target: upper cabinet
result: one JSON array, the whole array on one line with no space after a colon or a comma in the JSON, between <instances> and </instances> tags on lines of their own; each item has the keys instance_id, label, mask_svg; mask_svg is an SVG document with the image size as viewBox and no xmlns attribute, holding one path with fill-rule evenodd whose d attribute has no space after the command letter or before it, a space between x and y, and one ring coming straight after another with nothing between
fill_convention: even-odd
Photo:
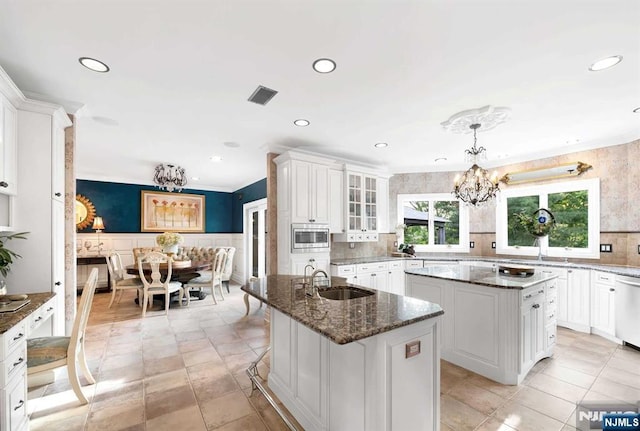
<instances>
[{"instance_id":1,"label":"upper cabinet","mask_svg":"<svg viewBox=\"0 0 640 431\"><path fill-rule=\"evenodd\" d=\"M345 204L344 212L345 214L343 234L334 236L334 241L351 242L363 242L378 241L378 233L388 232L388 178L374 173L365 173L353 170L351 166L347 166L344 175L344 195L343 200Z\"/></svg>"},{"instance_id":2,"label":"upper cabinet","mask_svg":"<svg viewBox=\"0 0 640 431\"><path fill-rule=\"evenodd\" d=\"M0 193L4 194L13 195L17 195L17 111L13 105L0 93L0 156L2 157L0 161Z\"/></svg>"},{"instance_id":3,"label":"upper cabinet","mask_svg":"<svg viewBox=\"0 0 640 431\"><path fill-rule=\"evenodd\" d=\"M329 223L329 166L297 160L291 160L291 223Z\"/></svg>"}]
</instances>

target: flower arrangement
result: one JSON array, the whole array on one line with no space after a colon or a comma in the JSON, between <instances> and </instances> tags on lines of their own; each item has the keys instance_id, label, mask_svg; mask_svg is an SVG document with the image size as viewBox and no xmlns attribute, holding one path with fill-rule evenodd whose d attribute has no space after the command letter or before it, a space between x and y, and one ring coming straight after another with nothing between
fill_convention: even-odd
<instances>
[{"instance_id":1,"label":"flower arrangement","mask_svg":"<svg viewBox=\"0 0 640 431\"><path fill-rule=\"evenodd\" d=\"M164 232L156 237L156 242L159 246L164 247L168 247L176 245L183 243L184 239L179 233L175 232Z\"/></svg>"}]
</instances>

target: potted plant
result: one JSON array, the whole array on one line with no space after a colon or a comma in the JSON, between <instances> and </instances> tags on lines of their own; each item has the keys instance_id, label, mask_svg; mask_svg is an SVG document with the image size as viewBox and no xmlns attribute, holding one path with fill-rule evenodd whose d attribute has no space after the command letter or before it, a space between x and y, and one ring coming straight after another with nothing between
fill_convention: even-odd
<instances>
[{"instance_id":1,"label":"potted plant","mask_svg":"<svg viewBox=\"0 0 640 431\"><path fill-rule=\"evenodd\" d=\"M5 282L4 278L7 276L15 259L22 257L13 251L5 247L5 241L13 239L26 239L25 235L29 232L23 232L12 234L0 233L0 294L6 294Z\"/></svg>"}]
</instances>

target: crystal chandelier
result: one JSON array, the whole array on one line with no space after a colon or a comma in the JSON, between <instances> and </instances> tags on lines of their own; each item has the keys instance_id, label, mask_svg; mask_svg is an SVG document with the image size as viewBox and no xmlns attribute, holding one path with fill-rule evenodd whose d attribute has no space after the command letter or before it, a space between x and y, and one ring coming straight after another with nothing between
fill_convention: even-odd
<instances>
[{"instance_id":1,"label":"crystal chandelier","mask_svg":"<svg viewBox=\"0 0 640 431\"><path fill-rule=\"evenodd\" d=\"M495 197L499 190L499 181L496 171L490 178L487 171L478 165L477 161L482 158L486 158L485 152L485 148L476 146L477 141L476 130L482 126L478 123L474 123L469 126L473 131L474 139L473 147L465 151L468 157L473 163L471 167L461 175L457 175L454 181L454 189L452 193L460 200L469 205L478 207Z\"/></svg>"},{"instance_id":2,"label":"crystal chandelier","mask_svg":"<svg viewBox=\"0 0 640 431\"><path fill-rule=\"evenodd\" d=\"M187 179L185 173L185 169L171 164L160 164L155 167L154 183L162 190L166 190L169 192L173 192L175 188L179 193L187 183Z\"/></svg>"}]
</instances>

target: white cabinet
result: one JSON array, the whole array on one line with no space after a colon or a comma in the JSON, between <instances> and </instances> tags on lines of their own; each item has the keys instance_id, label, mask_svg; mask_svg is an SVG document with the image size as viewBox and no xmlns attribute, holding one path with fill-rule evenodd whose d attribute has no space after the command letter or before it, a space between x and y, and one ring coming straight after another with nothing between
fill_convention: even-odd
<instances>
[{"instance_id":1,"label":"white cabinet","mask_svg":"<svg viewBox=\"0 0 640 431\"><path fill-rule=\"evenodd\" d=\"M344 174L342 170L334 169L329 169L329 225L331 233L342 233L344 229L344 201L343 197L344 193Z\"/></svg>"},{"instance_id":2,"label":"white cabinet","mask_svg":"<svg viewBox=\"0 0 640 431\"><path fill-rule=\"evenodd\" d=\"M304 161L291 160L291 223L329 223L329 170L328 166Z\"/></svg>"},{"instance_id":3,"label":"white cabinet","mask_svg":"<svg viewBox=\"0 0 640 431\"><path fill-rule=\"evenodd\" d=\"M0 431L13 431L28 429L27 397L26 362L26 340L28 331L29 321L28 317L19 322L5 333L0 335Z\"/></svg>"},{"instance_id":4,"label":"white cabinet","mask_svg":"<svg viewBox=\"0 0 640 431\"><path fill-rule=\"evenodd\" d=\"M0 193L13 195L17 194L17 112L14 106L0 93L0 155L2 158L0 161Z\"/></svg>"},{"instance_id":5,"label":"white cabinet","mask_svg":"<svg viewBox=\"0 0 640 431\"><path fill-rule=\"evenodd\" d=\"M377 177L355 172L345 171L345 175L347 190L346 200L347 210L346 227L347 233L372 232L377 232Z\"/></svg>"},{"instance_id":6,"label":"white cabinet","mask_svg":"<svg viewBox=\"0 0 640 431\"><path fill-rule=\"evenodd\" d=\"M331 275L334 276L341 277L345 278L347 283L354 284L358 284L356 272L356 265L331 265Z\"/></svg>"},{"instance_id":7,"label":"white cabinet","mask_svg":"<svg viewBox=\"0 0 640 431\"><path fill-rule=\"evenodd\" d=\"M392 261L387 264L389 265L387 291L394 294L405 296L405 276L404 271L405 265L405 261Z\"/></svg>"},{"instance_id":8,"label":"white cabinet","mask_svg":"<svg viewBox=\"0 0 640 431\"><path fill-rule=\"evenodd\" d=\"M545 342L545 305L546 299L544 287L542 286L528 289L522 292L522 301L520 310L521 316L521 367L529 369L540 359L544 356L545 350L547 346Z\"/></svg>"},{"instance_id":9,"label":"white cabinet","mask_svg":"<svg viewBox=\"0 0 640 431\"><path fill-rule=\"evenodd\" d=\"M315 269L313 270L307 268L306 274L309 275L315 270L324 270L329 276L330 272L330 256L326 253L319 253L313 254L307 253L309 254L291 255L290 264L291 272L287 272L290 274L297 275L305 275L305 266L310 265Z\"/></svg>"},{"instance_id":10,"label":"white cabinet","mask_svg":"<svg viewBox=\"0 0 640 431\"><path fill-rule=\"evenodd\" d=\"M388 292L388 262L375 262L373 263L362 264L356 265L357 283L358 285L386 292Z\"/></svg>"},{"instance_id":11,"label":"white cabinet","mask_svg":"<svg viewBox=\"0 0 640 431\"><path fill-rule=\"evenodd\" d=\"M592 270L591 275L591 328L592 332L602 336L606 336L610 338L615 337L615 275L609 273Z\"/></svg>"},{"instance_id":12,"label":"white cabinet","mask_svg":"<svg viewBox=\"0 0 640 431\"><path fill-rule=\"evenodd\" d=\"M567 317L568 327L575 330L588 333L590 332L590 271L582 269L567 269Z\"/></svg>"}]
</instances>

